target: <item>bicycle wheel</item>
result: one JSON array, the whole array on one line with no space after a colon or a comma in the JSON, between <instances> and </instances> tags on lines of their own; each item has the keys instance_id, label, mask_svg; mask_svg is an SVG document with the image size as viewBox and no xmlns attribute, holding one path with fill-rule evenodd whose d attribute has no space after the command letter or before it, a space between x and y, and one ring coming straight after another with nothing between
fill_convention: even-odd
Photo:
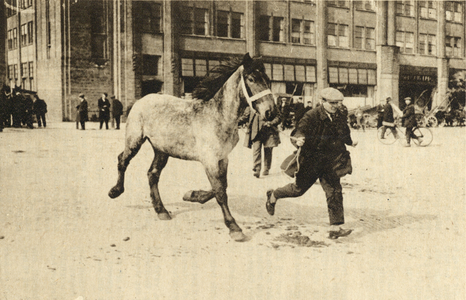
<instances>
[{"instance_id":1,"label":"bicycle wheel","mask_svg":"<svg viewBox=\"0 0 466 300\"><path fill-rule=\"evenodd\" d=\"M397 139L389 128L386 130L384 138L382 138L382 128L384 127L380 127L377 131L377 136L379 141L384 144L387 145L393 144Z\"/></svg>"},{"instance_id":2,"label":"bicycle wheel","mask_svg":"<svg viewBox=\"0 0 466 300\"><path fill-rule=\"evenodd\" d=\"M418 146L425 147L429 145L430 145L433 140L433 136L432 132L429 128L423 127L419 127L413 130L414 135L418 138L412 138L413 142Z\"/></svg>"}]
</instances>

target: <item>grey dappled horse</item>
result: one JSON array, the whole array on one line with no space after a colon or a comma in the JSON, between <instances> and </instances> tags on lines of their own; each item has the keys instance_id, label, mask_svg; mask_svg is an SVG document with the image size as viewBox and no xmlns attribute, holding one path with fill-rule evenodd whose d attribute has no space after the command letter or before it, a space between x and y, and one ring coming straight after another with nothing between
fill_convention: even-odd
<instances>
[{"instance_id":1,"label":"grey dappled horse","mask_svg":"<svg viewBox=\"0 0 466 300\"><path fill-rule=\"evenodd\" d=\"M154 153L154 158L148 173L152 204L160 220L171 220L170 215L162 203L158 188L160 175L170 156L181 159L198 161L202 163L212 187L211 191L190 191L182 198L186 201L204 203L215 197L223 212L225 224L230 230L230 237L238 242L245 239L244 235L232 216L227 203L227 178L228 156L239 140L237 120L248 105L259 113L264 120L272 119L275 112L274 98L270 89L270 82L261 59L252 59L247 53L242 60L231 61L227 64L223 64L213 70L214 75L205 78L195 90L193 94L196 100L187 100L168 95L158 94L150 94L137 101L132 108L126 123L125 149L118 157L118 181L108 194L114 199L124 192L124 178L126 169L131 159L136 155L143 143L147 140L151 143Z\"/></svg>"}]
</instances>

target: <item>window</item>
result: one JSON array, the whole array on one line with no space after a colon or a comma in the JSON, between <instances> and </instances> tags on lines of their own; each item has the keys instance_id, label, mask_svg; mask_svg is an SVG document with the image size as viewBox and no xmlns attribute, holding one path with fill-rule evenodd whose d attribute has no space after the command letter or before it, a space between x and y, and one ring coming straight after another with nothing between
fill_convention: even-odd
<instances>
[{"instance_id":1,"label":"window","mask_svg":"<svg viewBox=\"0 0 466 300\"><path fill-rule=\"evenodd\" d=\"M356 26L354 32L354 48L359 49L371 50L375 50L375 29L373 28L367 28L360 26Z\"/></svg>"},{"instance_id":2,"label":"window","mask_svg":"<svg viewBox=\"0 0 466 300\"><path fill-rule=\"evenodd\" d=\"M142 57L143 63L142 61L143 75L158 75L158 68L159 56L151 55L143 55Z\"/></svg>"},{"instance_id":3,"label":"window","mask_svg":"<svg viewBox=\"0 0 466 300\"><path fill-rule=\"evenodd\" d=\"M463 17L463 3L450 1L446 3L446 19L447 21L451 21L459 23L462 23Z\"/></svg>"},{"instance_id":4,"label":"window","mask_svg":"<svg viewBox=\"0 0 466 300\"><path fill-rule=\"evenodd\" d=\"M12 50L13 48L13 34L12 30L9 30L7 34L7 48L8 50Z\"/></svg>"},{"instance_id":5,"label":"window","mask_svg":"<svg viewBox=\"0 0 466 300\"><path fill-rule=\"evenodd\" d=\"M437 12L436 7L434 1L419 1L419 5L420 17L426 19L436 19L437 17Z\"/></svg>"},{"instance_id":6,"label":"window","mask_svg":"<svg viewBox=\"0 0 466 300\"><path fill-rule=\"evenodd\" d=\"M21 77L24 78L28 77L29 74L28 69L28 63L21 63Z\"/></svg>"},{"instance_id":7,"label":"window","mask_svg":"<svg viewBox=\"0 0 466 300\"><path fill-rule=\"evenodd\" d=\"M397 31L396 34L396 45L400 48L400 52L402 53L411 54L413 53L414 43L414 34L413 32L409 32Z\"/></svg>"},{"instance_id":8,"label":"window","mask_svg":"<svg viewBox=\"0 0 466 300\"><path fill-rule=\"evenodd\" d=\"M193 59L182 58L181 65L182 63L182 76L185 77L193 77L194 75L194 63Z\"/></svg>"},{"instance_id":9,"label":"window","mask_svg":"<svg viewBox=\"0 0 466 300\"><path fill-rule=\"evenodd\" d=\"M436 55L436 36L434 35L424 34L420 34L419 37L419 53L425 55Z\"/></svg>"},{"instance_id":10,"label":"window","mask_svg":"<svg viewBox=\"0 0 466 300\"><path fill-rule=\"evenodd\" d=\"M142 31L145 33L160 33L161 31L162 12L162 8L161 4L157 3L149 2L142 2Z\"/></svg>"},{"instance_id":11,"label":"window","mask_svg":"<svg viewBox=\"0 0 466 300\"><path fill-rule=\"evenodd\" d=\"M348 8L349 6L349 1L347 0L329 0L328 2L327 0L328 6L333 6L337 7Z\"/></svg>"},{"instance_id":12,"label":"window","mask_svg":"<svg viewBox=\"0 0 466 300\"><path fill-rule=\"evenodd\" d=\"M312 21L302 20L296 19L292 19L291 42L293 43L313 45L315 44L315 31L314 22Z\"/></svg>"},{"instance_id":13,"label":"window","mask_svg":"<svg viewBox=\"0 0 466 300\"><path fill-rule=\"evenodd\" d=\"M449 57L462 57L462 53L461 44L462 42L460 37L453 37L447 36L446 39L446 55Z\"/></svg>"},{"instance_id":14,"label":"window","mask_svg":"<svg viewBox=\"0 0 466 300\"><path fill-rule=\"evenodd\" d=\"M33 22L31 21L27 23L27 28L28 44L32 44L34 40L33 27Z\"/></svg>"},{"instance_id":15,"label":"window","mask_svg":"<svg viewBox=\"0 0 466 300\"><path fill-rule=\"evenodd\" d=\"M328 45L328 46L333 47L344 48L348 48L349 46L348 29L348 25L340 24L328 23L327 29Z\"/></svg>"},{"instance_id":16,"label":"window","mask_svg":"<svg viewBox=\"0 0 466 300\"><path fill-rule=\"evenodd\" d=\"M28 7L32 6L32 1L34 0L19 0L21 1L20 4L21 8L24 9L28 8Z\"/></svg>"},{"instance_id":17,"label":"window","mask_svg":"<svg viewBox=\"0 0 466 300\"><path fill-rule=\"evenodd\" d=\"M28 63L29 67L29 77L32 78L34 77L34 69L33 62L30 62Z\"/></svg>"},{"instance_id":18,"label":"window","mask_svg":"<svg viewBox=\"0 0 466 300\"><path fill-rule=\"evenodd\" d=\"M181 20L182 24L181 31L184 34L197 35L201 35L205 36L208 35L208 13L207 9L184 6L181 12Z\"/></svg>"},{"instance_id":19,"label":"window","mask_svg":"<svg viewBox=\"0 0 466 300\"><path fill-rule=\"evenodd\" d=\"M16 49L18 47L18 43L17 30L15 27L12 31L13 41L13 49Z\"/></svg>"},{"instance_id":20,"label":"window","mask_svg":"<svg viewBox=\"0 0 466 300\"><path fill-rule=\"evenodd\" d=\"M280 17L260 16L260 22L259 27L260 40L271 41L284 42L284 18Z\"/></svg>"},{"instance_id":21,"label":"window","mask_svg":"<svg viewBox=\"0 0 466 300\"><path fill-rule=\"evenodd\" d=\"M14 75L14 67L13 65L9 65L8 68L8 76L9 80L12 80Z\"/></svg>"},{"instance_id":22,"label":"window","mask_svg":"<svg viewBox=\"0 0 466 300\"><path fill-rule=\"evenodd\" d=\"M8 17L12 16L16 14L17 0L10 0L9 2L5 1L5 4L7 8L7 15Z\"/></svg>"},{"instance_id":23,"label":"window","mask_svg":"<svg viewBox=\"0 0 466 300\"><path fill-rule=\"evenodd\" d=\"M364 0L366 1L354 1L355 8L358 10L373 11L374 11L374 5L373 1L369 0Z\"/></svg>"},{"instance_id":24,"label":"window","mask_svg":"<svg viewBox=\"0 0 466 300\"><path fill-rule=\"evenodd\" d=\"M21 46L26 46L27 44L27 39L28 41L27 34L27 24L23 24L22 26L21 24Z\"/></svg>"},{"instance_id":25,"label":"window","mask_svg":"<svg viewBox=\"0 0 466 300\"><path fill-rule=\"evenodd\" d=\"M414 16L414 7L413 0L404 0L402 1L397 1L396 4L396 14L399 15L411 17Z\"/></svg>"},{"instance_id":26,"label":"window","mask_svg":"<svg viewBox=\"0 0 466 300\"><path fill-rule=\"evenodd\" d=\"M239 38L243 38L243 14L239 13L224 11L217 11L217 36L222 37Z\"/></svg>"},{"instance_id":27,"label":"window","mask_svg":"<svg viewBox=\"0 0 466 300\"><path fill-rule=\"evenodd\" d=\"M90 7L91 11L91 49L92 57L95 61L95 63L100 65L105 63L105 61L107 58L107 41L106 22L104 10L103 2L97 1L93 1Z\"/></svg>"}]
</instances>

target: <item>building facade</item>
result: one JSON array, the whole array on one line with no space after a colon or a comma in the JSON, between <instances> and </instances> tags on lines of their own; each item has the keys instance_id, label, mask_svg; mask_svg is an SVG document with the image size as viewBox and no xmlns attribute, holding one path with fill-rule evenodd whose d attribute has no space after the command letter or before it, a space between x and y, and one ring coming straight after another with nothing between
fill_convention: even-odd
<instances>
[{"instance_id":1,"label":"building facade","mask_svg":"<svg viewBox=\"0 0 466 300\"><path fill-rule=\"evenodd\" d=\"M414 0L392 1L319 0L239 1L183 1L75 0L6 0L4 9L6 14L6 75L8 83L38 92L48 102L50 118L54 120L73 120L78 93L84 93L90 104L91 113L96 112L97 98L104 92L116 95L127 108L144 94L161 92L189 98L196 84L223 60L246 53L263 58L274 93L286 93L314 100L321 89L330 86L340 89L346 97L345 103L351 108L361 105L375 105L390 95L396 102L407 96L430 99L435 94L433 106L440 105L446 95L449 79L457 72L466 70L465 47L465 1L426 1Z\"/></svg>"}]
</instances>

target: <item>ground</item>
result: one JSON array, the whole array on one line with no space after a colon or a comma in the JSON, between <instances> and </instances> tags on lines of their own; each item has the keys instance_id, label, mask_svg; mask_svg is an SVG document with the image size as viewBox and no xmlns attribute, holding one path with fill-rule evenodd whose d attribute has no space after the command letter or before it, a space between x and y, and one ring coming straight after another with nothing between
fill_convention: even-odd
<instances>
[{"instance_id":1,"label":"ground","mask_svg":"<svg viewBox=\"0 0 466 300\"><path fill-rule=\"evenodd\" d=\"M5 129L0 135L0 299L265 299L466 299L465 236L466 137L464 128L433 128L434 140L431 146L405 148L398 144L387 146L377 142L375 130L351 132L360 145L350 149L354 171L342 179L347 227L355 230L350 236L336 240L327 239L328 217L324 193L318 183L299 199L279 199L273 218L265 211L265 191L291 182L280 172L279 165L293 150L285 131L281 134L282 144L274 150L274 161L270 176L258 179L252 177L252 151L242 146L242 140L230 155L228 196L232 213L248 238L242 243L231 241L220 210L214 199L203 205L181 201L184 193L193 189L209 189L209 184L200 163L170 159L160 181L161 197L174 219L160 222L151 206L146 173L152 159L152 150L146 143L128 167L125 193L113 200L106 195L117 179L117 156L124 147L124 130L98 130L96 124L88 123L89 131L74 130L74 123L51 123L47 129Z\"/></svg>"}]
</instances>

